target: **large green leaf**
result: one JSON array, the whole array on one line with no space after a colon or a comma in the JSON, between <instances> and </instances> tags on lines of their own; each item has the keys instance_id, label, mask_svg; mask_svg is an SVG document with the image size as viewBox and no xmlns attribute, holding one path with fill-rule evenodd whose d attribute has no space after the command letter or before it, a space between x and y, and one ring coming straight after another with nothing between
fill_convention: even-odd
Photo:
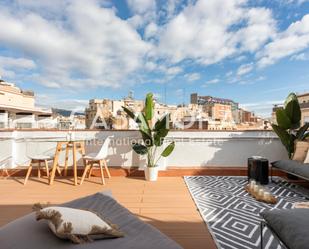
<instances>
[{"instance_id":1,"label":"large green leaf","mask_svg":"<svg viewBox=\"0 0 309 249\"><path fill-rule=\"evenodd\" d=\"M144 114L143 113L139 113L138 115L139 125L140 130L149 135L150 137L151 135L151 131L148 123Z\"/></svg>"},{"instance_id":2,"label":"large green leaf","mask_svg":"<svg viewBox=\"0 0 309 249\"><path fill-rule=\"evenodd\" d=\"M147 133L143 132L145 131L140 130L140 132L142 136L144 143L146 147L152 147L153 145L153 139L151 135Z\"/></svg>"},{"instance_id":3,"label":"large green leaf","mask_svg":"<svg viewBox=\"0 0 309 249\"><path fill-rule=\"evenodd\" d=\"M164 150L161 154L161 156L166 157L168 157L173 151L175 147L175 143L174 141L170 143Z\"/></svg>"},{"instance_id":4,"label":"large green leaf","mask_svg":"<svg viewBox=\"0 0 309 249\"><path fill-rule=\"evenodd\" d=\"M156 121L154 128L155 131L158 131L162 129L168 129L169 127L169 114L166 114L166 115L161 118L161 119Z\"/></svg>"},{"instance_id":5,"label":"large green leaf","mask_svg":"<svg viewBox=\"0 0 309 249\"><path fill-rule=\"evenodd\" d=\"M147 147L141 144L136 143L136 144L133 145L133 150L138 154L143 155L147 154L148 150Z\"/></svg>"},{"instance_id":6,"label":"large green leaf","mask_svg":"<svg viewBox=\"0 0 309 249\"><path fill-rule=\"evenodd\" d=\"M162 145L164 141L164 137L166 137L169 131L168 129L161 129L157 131L156 131L154 135L154 143L156 146L160 146Z\"/></svg>"},{"instance_id":7,"label":"large green leaf","mask_svg":"<svg viewBox=\"0 0 309 249\"><path fill-rule=\"evenodd\" d=\"M280 139L282 143L285 147L289 154L289 158L290 157L294 150L294 140L292 136L284 129L278 126L279 125L272 124L272 127L273 129Z\"/></svg>"},{"instance_id":8,"label":"large green leaf","mask_svg":"<svg viewBox=\"0 0 309 249\"><path fill-rule=\"evenodd\" d=\"M309 123L307 123L304 125L297 131L296 135L296 139L300 140L304 140L306 136L308 136L308 134L306 134L307 131L309 127Z\"/></svg>"},{"instance_id":9,"label":"large green leaf","mask_svg":"<svg viewBox=\"0 0 309 249\"><path fill-rule=\"evenodd\" d=\"M297 97L298 96L294 93L290 93L286 99L284 103L284 108L286 108L289 102L290 103L292 101L298 100Z\"/></svg>"},{"instance_id":10,"label":"large green leaf","mask_svg":"<svg viewBox=\"0 0 309 249\"><path fill-rule=\"evenodd\" d=\"M133 112L134 111L126 107L122 106L123 109L127 114L130 118L135 120L135 113Z\"/></svg>"},{"instance_id":11,"label":"large green leaf","mask_svg":"<svg viewBox=\"0 0 309 249\"><path fill-rule=\"evenodd\" d=\"M284 109L278 109L276 112L276 117L278 125L279 126L284 129L288 129L291 128L291 123L290 119L287 115Z\"/></svg>"},{"instance_id":12,"label":"large green leaf","mask_svg":"<svg viewBox=\"0 0 309 249\"><path fill-rule=\"evenodd\" d=\"M291 122L291 128L294 129L298 128L300 126L301 114L300 106L296 95L294 93L290 93L285 102L284 107L286 114L289 118Z\"/></svg>"},{"instance_id":13,"label":"large green leaf","mask_svg":"<svg viewBox=\"0 0 309 249\"><path fill-rule=\"evenodd\" d=\"M154 106L153 95L152 93L148 93L146 97L145 104L145 110L144 108L145 116L146 120L152 120L154 111Z\"/></svg>"}]
</instances>

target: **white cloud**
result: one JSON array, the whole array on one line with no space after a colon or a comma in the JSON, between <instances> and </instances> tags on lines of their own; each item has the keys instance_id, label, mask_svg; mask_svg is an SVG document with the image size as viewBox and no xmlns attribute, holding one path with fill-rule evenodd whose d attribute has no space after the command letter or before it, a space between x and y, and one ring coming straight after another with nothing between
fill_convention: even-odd
<instances>
[{"instance_id":1,"label":"white cloud","mask_svg":"<svg viewBox=\"0 0 309 249\"><path fill-rule=\"evenodd\" d=\"M211 80L210 80L206 82L203 86L204 87L209 87L207 86L212 85L216 84L220 82L220 79L216 78Z\"/></svg>"},{"instance_id":2,"label":"white cloud","mask_svg":"<svg viewBox=\"0 0 309 249\"><path fill-rule=\"evenodd\" d=\"M248 64L244 64L239 67L237 71L237 75L240 76L244 75L252 71L254 67L253 64L254 63L250 63Z\"/></svg>"},{"instance_id":3,"label":"white cloud","mask_svg":"<svg viewBox=\"0 0 309 249\"><path fill-rule=\"evenodd\" d=\"M58 96L52 95L38 94L37 93L35 97L36 99L36 105L39 106L47 108L52 108L50 107L61 109L69 110L73 110L76 112L84 112L86 107L88 106L89 100L83 99L61 99L59 100Z\"/></svg>"},{"instance_id":4,"label":"white cloud","mask_svg":"<svg viewBox=\"0 0 309 249\"><path fill-rule=\"evenodd\" d=\"M270 10L265 8L251 8L244 14L247 19L247 26L239 30L236 34L239 40L241 45L241 49L244 51L248 51L253 52L260 48L264 44L272 37L273 37L276 31L275 25L276 23L274 19L272 18L272 14Z\"/></svg>"},{"instance_id":5,"label":"white cloud","mask_svg":"<svg viewBox=\"0 0 309 249\"><path fill-rule=\"evenodd\" d=\"M184 70L180 67L176 66L175 67L171 67L167 69L166 68L166 73L169 75L176 75L182 72Z\"/></svg>"},{"instance_id":6,"label":"white cloud","mask_svg":"<svg viewBox=\"0 0 309 249\"><path fill-rule=\"evenodd\" d=\"M260 67L264 67L273 64L279 60L285 57L290 56L299 52L303 50L309 46L309 13L300 20L293 23L284 31L278 34L274 40L266 45L264 49L258 55L259 60L257 65Z\"/></svg>"},{"instance_id":7,"label":"white cloud","mask_svg":"<svg viewBox=\"0 0 309 249\"><path fill-rule=\"evenodd\" d=\"M272 111L273 106L276 104L280 104L284 102L284 100L272 100L270 101L264 101L258 102L246 103L240 104L240 107L247 110L251 111L255 111L257 114L262 116L263 117L271 117Z\"/></svg>"},{"instance_id":8,"label":"white cloud","mask_svg":"<svg viewBox=\"0 0 309 249\"><path fill-rule=\"evenodd\" d=\"M199 73L187 73L189 74L185 74L184 77L190 82L198 80L202 77L201 76Z\"/></svg>"},{"instance_id":9,"label":"white cloud","mask_svg":"<svg viewBox=\"0 0 309 249\"><path fill-rule=\"evenodd\" d=\"M185 3L179 0L164 2L161 10L154 0L126 0L133 15L128 20L121 19L109 0L90 0L86 2L82 0L58 0L52 1L16 0L6 4L0 3L0 45L24 57L6 59L6 65L11 64L11 67L1 65L0 57L0 74L12 78L19 74L18 70L28 70L32 74L27 76L27 80L32 80L45 86L54 88L67 87L78 89L89 87L119 87L123 84L141 82L145 79L148 72L154 72L158 77L150 81L166 82L182 72L188 81L198 80L201 76L197 73L184 73L186 64L200 64L204 66L219 63L226 59L235 61L249 60L252 54L257 53L258 67L269 65L286 56L296 55L290 59L303 59L302 50L309 46L309 13L299 21L292 24L284 32L278 32L271 10L250 5L248 0L198 0ZM236 72L234 82L239 81L255 68L255 63L249 63L240 66ZM227 81L231 82L232 73L227 73Z\"/></svg>"},{"instance_id":10,"label":"white cloud","mask_svg":"<svg viewBox=\"0 0 309 249\"><path fill-rule=\"evenodd\" d=\"M144 33L144 37L148 39L149 38L153 37L157 34L158 30L158 27L156 23L152 22L148 24L145 29Z\"/></svg>"},{"instance_id":11,"label":"white cloud","mask_svg":"<svg viewBox=\"0 0 309 249\"><path fill-rule=\"evenodd\" d=\"M298 53L300 54L296 54L292 56L291 55L291 60L293 60L304 61L309 60L309 54L307 53Z\"/></svg>"},{"instance_id":12,"label":"white cloud","mask_svg":"<svg viewBox=\"0 0 309 249\"><path fill-rule=\"evenodd\" d=\"M10 57L0 56L0 67L7 68L11 68L28 69L34 69L36 66L34 62L34 61L24 58L16 58Z\"/></svg>"},{"instance_id":13,"label":"white cloud","mask_svg":"<svg viewBox=\"0 0 309 249\"><path fill-rule=\"evenodd\" d=\"M3 8L0 9L0 21L1 25L0 34L0 40L1 44L12 49L23 52L28 57L35 58L42 71L40 77L45 80L38 83L67 86L82 87L89 83L92 86L106 86L115 87L120 86L126 77L142 67L145 56L151 45L143 41L135 29L125 21L117 17L113 9L101 7L97 1L87 1L87 5L82 1L73 1L66 6L66 18L56 22L46 19L38 13L30 12L13 13Z\"/></svg>"},{"instance_id":14,"label":"white cloud","mask_svg":"<svg viewBox=\"0 0 309 249\"><path fill-rule=\"evenodd\" d=\"M7 79L11 79L15 78L16 75L14 71L10 70L6 70L6 69L0 67L0 79L4 79L3 80Z\"/></svg>"},{"instance_id":15,"label":"white cloud","mask_svg":"<svg viewBox=\"0 0 309 249\"><path fill-rule=\"evenodd\" d=\"M18 58L10 57L0 56L0 78L1 76L4 80L7 79L13 79L15 78L17 73L21 75L23 71L30 69L29 70L36 68L36 64L31 60L24 58Z\"/></svg>"},{"instance_id":16,"label":"white cloud","mask_svg":"<svg viewBox=\"0 0 309 249\"><path fill-rule=\"evenodd\" d=\"M309 0L276 0L283 4L296 4L300 5L306 2L309 2Z\"/></svg>"},{"instance_id":17,"label":"white cloud","mask_svg":"<svg viewBox=\"0 0 309 249\"><path fill-rule=\"evenodd\" d=\"M156 4L155 0L127 0L127 3L129 7L134 13L143 14L149 11L151 11L155 10L156 6Z\"/></svg>"},{"instance_id":18,"label":"white cloud","mask_svg":"<svg viewBox=\"0 0 309 249\"><path fill-rule=\"evenodd\" d=\"M177 89L175 92L176 96L181 97L183 97L184 91L184 89Z\"/></svg>"},{"instance_id":19,"label":"white cloud","mask_svg":"<svg viewBox=\"0 0 309 249\"><path fill-rule=\"evenodd\" d=\"M238 54L245 51L253 52L258 49L273 35L275 23L271 11L263 8L248 8L246 4L247 0L231 0L227 1L221 0L199 0L194 4L190 4L166 24L162 29L160 36L159 52L162 56L166 56L173 62L179 62L187 59L191 59L201 64L207 65L216 63L224 59ZM238 25L243 22L245 25Z\"/></svg>"},{"instance_id":20,"label":"white cloud","mask_svg":"<svg viewBox=\"0 0 309 249\"><path fill-rule=\"evenodd\" d=\"M233 75L233 71L228 71L225 76L227 77L231 77Z\"/></svg>"}]
</instances>

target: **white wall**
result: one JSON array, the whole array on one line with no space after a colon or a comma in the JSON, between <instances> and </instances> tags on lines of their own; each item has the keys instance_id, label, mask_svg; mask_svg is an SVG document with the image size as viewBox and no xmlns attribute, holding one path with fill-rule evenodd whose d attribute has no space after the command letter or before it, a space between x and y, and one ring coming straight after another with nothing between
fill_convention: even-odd
<instances>
[{"instance_id":1,"label":"white wall","mask_svg":"<svg viewBox=\"0 0 309 249\"><path fill-rule=\"evenodd\" d=\"M253 155L263 156L267 158L271 161L282 159L287 159L287 154L280 141L273 132L266 131L224 132L220 131L208 132L184 131L174 131L169 133L168 140L176 142L176 146L174 151L169 158L160 161L161 169L166 166L185 167L204 167L217 166L221 167L238 166L246 166L247 158ZM55 150L56 141L66 138L68 132L64 131L14 131L10 132L0 132L0 168L12 168L27 165L29 162L27 155L44 153L53 154ZM139 166L144 166L146 161L144 157L141 157L133 152L129 143L133 139L140 139L138 131L79 131L74 133L76 138L80 138L87 139L86 152L97 152L105 138L110 135L114 135L113 141L109 149L110 156L108 158L110 166L120 166L124 167ZM63 151L60 162L63 164ZM96 138L96 142L92 141Z\"/></svg>"}]
</instances>

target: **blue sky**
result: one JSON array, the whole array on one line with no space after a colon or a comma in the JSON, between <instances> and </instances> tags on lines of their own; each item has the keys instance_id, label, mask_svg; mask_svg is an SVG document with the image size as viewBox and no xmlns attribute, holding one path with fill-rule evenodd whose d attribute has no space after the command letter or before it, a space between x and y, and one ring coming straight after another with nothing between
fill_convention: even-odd
<instances>
[{"instance_id":1,"label":"blue sky","mask_svg":"<svg viewBox=\"0 0 309 249\"><path fill-rule=\"evenodd\" d=\"M169 0L113 0L55 0L51 1L19 0L0 0L0 74L4 80L15 83L22 88L35 90L38 105L72 109L83 109L90 98L105 98L120 99L133 89L135 98L142 99L147 92L154 92L159 101L170 104L188 103L190 93L197 92L201 95L210 95L232 99L238 102L245 108L264 116L270 116L272 104L281 102L291 91L302 93L309 90L309 0L303 0Z\"/></svg>"}]
</instances>

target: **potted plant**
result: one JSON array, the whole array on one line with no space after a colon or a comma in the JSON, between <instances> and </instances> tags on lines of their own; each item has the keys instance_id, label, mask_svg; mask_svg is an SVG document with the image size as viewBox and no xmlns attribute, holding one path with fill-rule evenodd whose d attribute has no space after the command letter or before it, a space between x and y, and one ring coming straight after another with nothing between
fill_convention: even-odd
<instances>
[{"instance_id":1,"label":"potted plant","mask_svg":"<svg viewBox=\"0 0 309 249\"><path fill-rule=\"evenodd\" d=\"M290 93L286 99L284 105L284 107L276 110L276 114L277 124L272 124L272 128L276 133L285 147L288 153L290 160L294 153L294 148L295 150L294 144L296 140L305 140L309 135L309 133L306 133L309 127L309 122L300 127L301 116L301 112L299 103L297 97L294 93Z\"/></svg>"},{"instance_id":2,"label":"potted plant","mask_svg":"<svg viewBox=\"0 0 309 249\"><path fill-rule=\"evenodd\" d=\"M157 149L162 146L167 135L169 131L169 114L167 114L160 119L157 120L153 126L154 111L154 107L153 94L148 92L145 102L145 106L142 112L136 113L132 110L126 107L123 107L124 110L130 118L131 118L138 124L142 139L142 143L135 143L132 147L135 152L140 155L147 155L147 164L145 170L145 174L146 180L153 181L157 181L158 171L158 162L161 157L167 157L171 154L174 149L175 145L174 141L169 144L158 156L157 153Z\"/></svg>"}]
</instances>

